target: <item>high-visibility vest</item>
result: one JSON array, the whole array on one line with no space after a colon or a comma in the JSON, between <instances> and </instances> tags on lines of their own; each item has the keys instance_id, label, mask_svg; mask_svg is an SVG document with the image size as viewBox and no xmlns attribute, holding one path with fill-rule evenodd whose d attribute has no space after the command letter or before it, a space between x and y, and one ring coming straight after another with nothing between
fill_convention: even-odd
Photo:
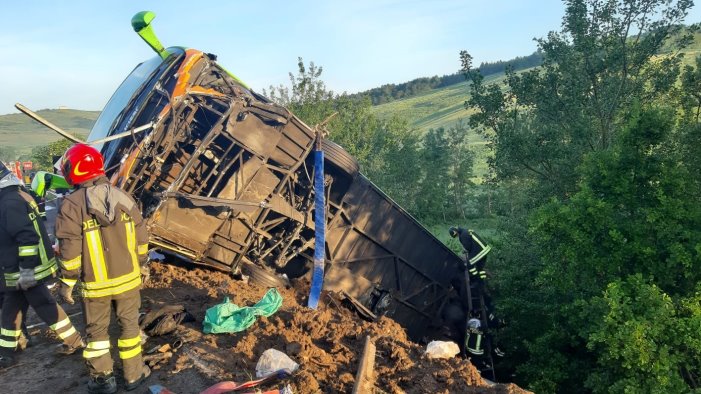
<instances>
[{"instance_id":1,"label":"high-visibility vest","mask_svg":"<svg viewBox=\"0 0 701 394\"><path fill-rule=\"evenodd\" d=\"M146 260L148 249L148 240L143 220L137 206L129 196L130 205L119 210L111 223L104 225L93 215L88 212L86 198L86 188L80 188L65 198L56 221L56 236L60 241L61 257L59 261L61 268L61 280L71 286L79 284L83 297L95 298L118 295L137 288L141 285L140 262ZM114 193L127 193L115 188Z\"/></svg>"}]
</instances>

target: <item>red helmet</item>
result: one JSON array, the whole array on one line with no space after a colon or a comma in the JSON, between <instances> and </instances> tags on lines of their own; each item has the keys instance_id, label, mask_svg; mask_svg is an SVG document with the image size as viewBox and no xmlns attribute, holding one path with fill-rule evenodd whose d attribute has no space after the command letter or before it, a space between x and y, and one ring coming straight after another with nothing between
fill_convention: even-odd
<instances>
[{"instance_id":1,"label":"red helmet","mask_svg":"<svg viewBox=\"0 0 701 394\"><path fill-rule=\"evenodd\" d=\"M91 146L84 144L75 144L67 150L62 159L61 168L64 177L69 184L74 186L104 175L105 175L104 166L104 160L100 152Z\"/></svg>"}]
</instances>

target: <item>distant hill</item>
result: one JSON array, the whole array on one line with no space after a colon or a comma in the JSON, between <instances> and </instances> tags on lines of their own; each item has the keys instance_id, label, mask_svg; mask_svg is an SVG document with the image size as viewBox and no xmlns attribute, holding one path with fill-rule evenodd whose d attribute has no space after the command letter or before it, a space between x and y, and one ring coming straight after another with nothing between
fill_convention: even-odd
<instances>
[{"instance_id":1,"label":"distant hill","mask_svg":"<svg viewBox=\"0 0 701 394\"><path fill-rule=\"evenodd\" d=\"M462 82L439 87L426 89L406 96L402 98L373 106L373 111L381 118L385 119L395 115L406 120L419 131L427 131L432 128L449 127L461 120L467 120L470 114L463 105L469 96L469 87L461 74ZM490 63L484 63L480 66L489 71L485 76L485 82L501 84L504 80L504 66L518 60L520 65L529 64L524 60L530 57L518 57L509 61L501 61ZM694 65L695 57L701 55L701 32L695 34L694 42L684 50L683 65ZM470 137L476 144L481 139L475 135ZM517 67L514 63L514 69L518 71L530 69ZM376 88L365 92L368 94L382 88ZM665 51L660 55L667 55L672 52ZM395 86L411 84L412 81ZM531 56L540 54L535 53Z\"/></svg>"},{"instance_id":2,"label":"distant hill","mask_svg":"<svg viewBox=\"0 0 701 394\"><path fill-rule=\"evenodd\" d=\"M448 128L460 121L467 122L471 112L465 109L464 103L469 97L469 89L468 84L460 74L461 82L440 87L427 89L400 99L373 106L373 111L379 118L386 119L395 116L407 120L411 126L422 132L443 127ZM486 147L486 143L477 133L471 133L468 138L477 156L475 163L475 173L479 178L487 173L487 159L491 153ZM481 65L492 74L485 75L485 83L490 84L502 84L505 78L504 66L511 61L501 62L485 63ZM701 54L701 32L695 34L694 42L685 49L682 65L695 65L694 59ZM662 55L669 55L670 51L663 51ZM368 90L367 94L381 88ZM529 57L515 59L523 60ZM524 71L530 68L520 69ZM514 69L519 70L515 65ZM396 86L407 85L401 84Z\"/></svg>"},{"instance_id":3,"label":"distant hill","mask_svg":"<svg viewBox=\"0 0 701 394\"><path fill-rule=\"evenodd\" d=\"M351 96L369 96L373 105L378 105L413 96L434 89L439 89L464 82L465 78L461 72L457 72L449 75L417 78L410 81L398 84L386 84L376 88L354 94ZM491 75L504 73L509 66L516 71L522 70L538 66L542 64L542 54L535 51L532 55L517 57L506 61L486 62L481 63L478 68L482 75L486 77Z\"/></svg>"},{"instance_id":4,"label":"distant hill","mask_svg":"<svg viewBox=\"0 0 701 394\"><path fill-rule=\"evenodd\" d=\"M472 112L465 109L464 104L469 94L468 82L463 82L442 88L429 90L408 98L394 101L372 107L373 112L381 119L388 119L394 116L407 120L411 126L422 132L443 127L448 128L461 121L467 123L468 117ZM486 141L476 133L470 132L468 139L476 155L475 168L476 181L487 175L487 159L491 153L486 147ZM502 83L505 78L504 73L499 73L485 78L486 84Z\"/></svg>"},{"instance_id":5,"label":"distant hill","mask_svg":"<svg viewBox=\"0 0 701 394\"><path fill-rule=\"evenodd\" d=\"M21 113L14 114L0 115L0 146L8 146L16 149L18 153L28 153L33 147L44 145L62 138L56 133ZM70 109L44 109L36 112L41 116L65 130L86 137L100 113L99 111L86 111Z\"/></svg>"}]
</instances>

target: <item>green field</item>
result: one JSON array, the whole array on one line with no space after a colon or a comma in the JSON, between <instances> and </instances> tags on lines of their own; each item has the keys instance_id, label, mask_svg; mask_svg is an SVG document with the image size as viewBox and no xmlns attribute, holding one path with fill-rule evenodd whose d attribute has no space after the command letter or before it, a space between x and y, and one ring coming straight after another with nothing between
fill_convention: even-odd
<instances>
[{"instance_id":1,"label":"green field","mask_svg":"<svg viewBox=\"0 0 701 394\"><path fill-rule=\"evenodd\" d=\"M14 114L0 115L0 146L5 146L15 148L18 154L25 154L30 152L33 147L44 145L62 138L61 136L21 113ZM41 116L58 126L67 131L84 137L88 134L99 114L99 111L85 111L69 109L58 109L52 110L45 109L36 112Z\"/></svg>"},{"instance_id":2,"label":"green field","mask_svg":"<svg viewBox=\"0 0 701 394\"><path fill-rule=\"evenodd\" d=\"M407 120L415 128L422 132L443 127L448 128L460 121L466 122L471 112L465 109L464 103L469 98L469 89L467 81L457 84L427 91L414 96L393 101L375 106L373 110L378 117L385 119L395 116ZM701 33L696 33L694 42L684 50L683 65L694 65L695 57L701 55ZM485 77L485 84L502 84L505 78L502 73ZM470 142L477 144L483 143L483 138L472 133L469 137ZM661 55L671 54L671 52L665 52Z\"/></svg>"},{"instance_id":3,"label":"green field","mask_svg":"<svg viewBox=\"0 0 701 394\"><path fill-rule=\"evenodd\" d=\"M468 118L472 111L466 109L464 104L469 96L469 87L467 81L453 85L428 91L415 96L383 104L373 107L374 112L380 119L388 119L394 116L407 120L412 127L423 133L431 129L448 128L460 122L467 124ZM485 141L480 135L471 131L468 140L476 156L474 171L476 177L474 181L480 183L488 171L487 160L490 154ZM489 84L501 84L505 78L502 73L485 78L485 82Z\"/></svg>"},{"instance_id":4,"label":"green field","mask_svg":"<svg viewBox=\"0 0 701 394\"><path fill-rule=\"evenodd\" d=\"M473 110L465 109L465 102L469 97L469 87L467 81L457 84L427 91L414 96L374 106L373 111L380 119L388 119L394 116L407 120L412 127L422 132L443 127L448 128L461 121L466 123ZM476 155L475 167L476 183L480 181L488 172L487 160L491 153L486 146L486 142L480 135L471 131L468 139ZM694 42L685 49L682 65L695 65L695 58L701 54L701 33L696 33ZM485 77L486 84L502 84L505 78L504 73Z\"/></svg>"},{"instance_id":5,"label":"green field","mask_svg":"<svg viewBox=\"0 0 701 394\"><path fill-rule=\"evenodd\" d=\"M466 110L464 104L469 95L469 89L467 81L458 84L431 90L412 97L397 100L372 107L374 112L381 119L387 119L393 116L408 120L413 127L421 131L443 127L448 128L461 121L466 123L471 111ZM499 74L485 78L486 83L502 83L505 75ZM472 143L479 143L484 140L475 134L468 137Z\"/></svg>"}]
</instances>

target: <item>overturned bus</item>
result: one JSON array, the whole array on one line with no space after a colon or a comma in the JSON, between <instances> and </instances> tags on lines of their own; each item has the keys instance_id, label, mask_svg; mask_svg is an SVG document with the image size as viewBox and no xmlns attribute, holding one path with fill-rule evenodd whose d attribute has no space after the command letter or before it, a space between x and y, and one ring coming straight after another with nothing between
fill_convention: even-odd
<instances>
[{"instance_id":1,"label":"overturned bus","mask_svg":"<svg viewBox=\"0 0 701 394\"><path fill-rule=\"evenodd\" d=\"M284 283L283 272L289 278L304 276L312 265L314 242L314 217L313 154L316 132L286 109L257 94L216 62L215 56L195 49L161 46L150 28L154 13L142 12L133 17L132 26L159 55L138 65L121 84L102 111L87 140L96 141L150 124L146 131L94 145L104 154L106 173L113 183L129 191L139 203L148 222L153 246L193 262L247 276L263 285L276 286ZM341 292L368 316L385 315L399 322L416 341L430 336L442 321L443 309L450 302L462 302L450 283L459 273L460 259L361 173L357 161L340 146L326 139L320 143L325 153L326 237L324 289Z\"/></svg>"}]
</instances>

